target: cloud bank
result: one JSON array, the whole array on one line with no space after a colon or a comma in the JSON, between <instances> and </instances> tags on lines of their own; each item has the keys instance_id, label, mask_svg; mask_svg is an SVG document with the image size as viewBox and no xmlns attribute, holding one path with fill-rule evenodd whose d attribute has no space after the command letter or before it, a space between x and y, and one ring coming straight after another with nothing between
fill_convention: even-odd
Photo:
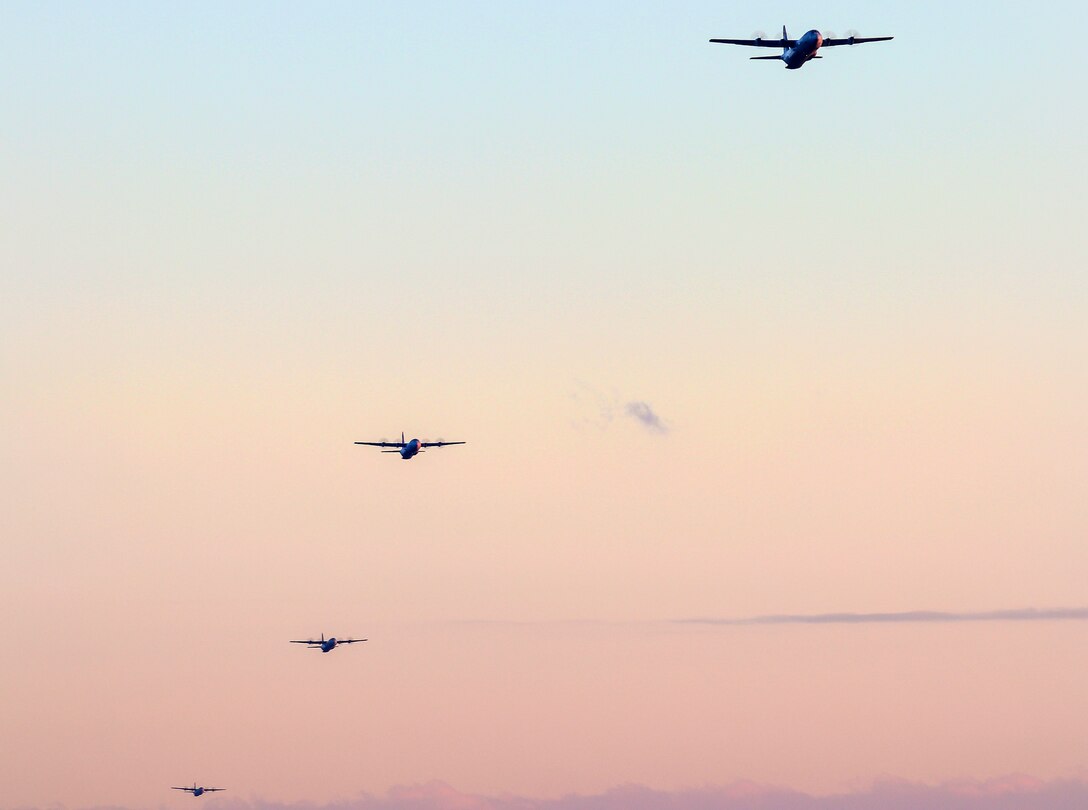
<instances>
[{"instance_id":1,"label":"cloud bank","mask_svg":"<svg viewBox=\"0 0 1088 810\"><path fill-rule=\"evenodd\" d=\"M322 804L287 804L257 800L216 799L213 806L222 810L1075 810L1088 807L1088 783L1072 780L1046 782L1025 776L1012 776L986 781L962 781L933 786L894 780L881 781L864 791L826 796L817 796L745 782L724 786L667 792L629 784L596 795L574 795L542 800L513 796L485 796L462 793L443 783L393 788L386 796L363 795L355 799Z\"/></svg>"},{"instance_id":2,"label":"cloud bank","mask_svg":"<svg viewBox=\"0 0 1088 810\"><path fill-rule=\"evenodd\" d=\"M1023 608L973 612L909 611L899 612L798 614L776 614L737 618L714 618L710 617L678 619L673 623L734 626L757 625L927 623L997 622L1076 621L1088 620L1088 608L1057 608L1051 609Z\"/></svg>"}]
</instances>

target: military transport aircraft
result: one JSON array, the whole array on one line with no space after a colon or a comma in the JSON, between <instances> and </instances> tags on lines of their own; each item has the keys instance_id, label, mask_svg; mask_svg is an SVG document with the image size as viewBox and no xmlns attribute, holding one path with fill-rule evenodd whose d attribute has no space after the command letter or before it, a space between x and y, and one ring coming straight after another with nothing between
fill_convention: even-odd
<instances>
[{"instance_id":1,"label":"military transport aircraft","mask_svg":"<svg viewBox=\"0 0 1088 810\"><path fill-rule=\"evenodd\" d=\"M754 39L710 39L711 43L731 44L756 47L773 48L782 48L783 52L777 55L749 57L754 60L780 60L784 62L787 69L800 69L808 60L823 58L816 53L822 47L858 44L892 40L891 36L866 38L853 36L841 38L824 37L818 30L810 30L797 40L789 39L784 25L781 40L758 37Z\"/></svg>"},{"instance_id":2,"label":"military transport aircraft","mask_svg":"<svg viewBox=\"0 0 1088 810\"><path fill-rule=\"evenodd\" d=\"M324 653L330 652L340 645L364 642L368 639L339 639L332 637L326 640L322 633L320 640L293 640L289 643L306 644L308 649L318 649Z\"/></svg>"},{"instance_id":3,"label":"military transport aircraft","mask_svg":"<svg viewBox=\"0 0 1088 810\"><path fill-rule=\"evenodd\" d=\"M194 781L193 787L173 787L170 789L185 791L191 793L194 797L198 797L208 792L224 791L224 788L208 787L198 787Z\"/></svg>"},{"instance_id":4,"label":"military transport aircraft","mask_svg":"<svg viewBox=\"0 0 1088 810\"><path fill-rule=\"evenodd\" d=\"M451 442L441 441L427 442L415 438L406 442L402 431L401 442L355 442L356 445L363 445L395 449L382 450L383 453L399 453L404 460L408 460L424 450L424 448L439 447L450 445L461 445L467 443L463 441L455 441Z\"/></svg>"}]
</instances>

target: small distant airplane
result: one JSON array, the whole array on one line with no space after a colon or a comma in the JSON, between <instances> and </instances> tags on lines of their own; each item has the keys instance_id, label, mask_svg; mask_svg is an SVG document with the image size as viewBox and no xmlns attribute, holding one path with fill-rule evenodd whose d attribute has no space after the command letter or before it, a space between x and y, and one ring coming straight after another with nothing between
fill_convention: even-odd
<instances>
[{"instance_id":1,"label":"small distant airplane","mask_svg":"<svg viewBox=\"0 0 1088 810\"><path fill-rule=\"evenodd\" d=\"M822 47L861 44L865 43L892 40L892 36L863 38L854 36L846 38L825 38L818 30L810 30L797 40L789 39L785 26L783 26L782 38L778 40L759 37L754 39L710 39L711 43L731 44L756 47L775 48L782 48L783 52L778 55L749 57L753 60L779 60L784 62L787 69L800 69L808 60L823 58L816 53Z\"/></svg>"},{"instance_id":2,"label":"small distant airplane","mask_svg":"<svg viewBox=\"0 0 1088 810\"><path fill-rule=\"evenodd\" d=\"M306 644L308 649L318 649L324 653L330 652L340 645L364 642L368 639L338 639L332 636L327 641L322 633L320 640L293 640L289 643Z\"/></svg>"},{"instance_id":3,"label":"small distant airplane","mask_svg":"<svg viewBox=\"0 0 1088 810\"><path fill-rule=\"evenodd\" d=\"M191 793L194 797L198 797L208 792L224 791L224 788L208 787L198 787L194 781L193 787L173 787L170 789L185 791Z\"/></svg>"},{"instance_id":4,"label":"small distant airplane","mask_svg":"<svg viewBox=\"0 0 1088 810\"><path fill-rule=\"evenodd\" d=\"M399 453L403 460L408 460L424 450L424 448L439 447L450 445L462 445L467 442L461 441L448 442L444 441L426 442L415 438L406 442L402 431L401 442L355 442L356 445L363 445L387 448L396 448L389 450L382 450L383 453Z\"/></svg>"}]
</instances>

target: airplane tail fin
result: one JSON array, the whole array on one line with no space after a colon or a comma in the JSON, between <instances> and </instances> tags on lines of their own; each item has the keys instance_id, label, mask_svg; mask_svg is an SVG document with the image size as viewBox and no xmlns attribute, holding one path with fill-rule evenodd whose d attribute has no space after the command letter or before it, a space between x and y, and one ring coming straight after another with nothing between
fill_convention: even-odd
<instances>
[{"instance_id":1,"label":"airplane tail fin","mask_svg":"<svg viewBox=\"0 0 1088 810\"><path fill-rule=\"evenodd\" d=\"M404 444L405 442L405 435L403 431L402 432L401 444Z\"/></svg>"},{"instance_id":2,"label":"airplane tail fin","mask_svg":"<svg viewBox=\"0 0 1088 810\"><path fill-rule=\"evenodd\" d=\"M788 40L787 28L786 25L783 25L782 32L782 37L783 43ZM784 43L783 47L783 54L789 49Z\"/></svg>"}]
</instances>

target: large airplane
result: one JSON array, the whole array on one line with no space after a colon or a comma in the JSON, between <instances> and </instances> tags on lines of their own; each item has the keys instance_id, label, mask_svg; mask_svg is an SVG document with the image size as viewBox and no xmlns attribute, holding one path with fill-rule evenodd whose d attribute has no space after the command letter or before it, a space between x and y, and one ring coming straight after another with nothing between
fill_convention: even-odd
<instances>
[{"instance_id":1,"label":"large airplane","mask_svg":"<svg viewBox=\"0 0 1088 810\"><path fill-rule=\"evenodd\" d=\"M194 797L198 797L208 792L224 791L224 788L208 787L198 787L194 781L193 787L173 787L170 789L185 791L191 793Z\"/></svg>"},{"instance_id":2,"label":"large airplane","mask_svg":"<svg viewBox=\"0 0 1088 810\"><path fill-rule=\"evenodd\" d=\"M303 644L307 645L307 649L318 649L324 653L330 652L340 645L364 642L368 639L339 639L332 637L326 640L322 633L320 640L291 640L291 643Z\"/></svg>"},{"instance_id":3,"label":"large airplane","mask_svg":"<svg viewBox=\"0 0 1088 810\"><path fill-rule=\"evenodd\" d=\"M355 442L356 445L363 445L394 449L382 450L383 453L399 453L403 460L408 460L424 450L424 448L439 447L450 445L461 445L467 443L463 441L448 442L444 441L426 442L415 438L406 442L403 431L400 442Z\"/></svg>"},{"instance_id":4,"label":"large airplane","mask_svg":"<svg viewBox=\"0 0 1088 810\"><path fill-rule=\"evenodd\" d=\"M731 44L756 47L773 48L782 48L783 52L777 55L749 57L754 60L779 60L785 63L785 67L792 70L800 68L811 59L823 58L817 55L817 51L822 47L858 44L892 40L892 36L863 38L854 36L846 38L825 38L818 30L809 30L798 40L790 39L783 25L782 38L778 40L759 37L752 39L710 39L711 43Z\"/></svg>"}]
</instances>

